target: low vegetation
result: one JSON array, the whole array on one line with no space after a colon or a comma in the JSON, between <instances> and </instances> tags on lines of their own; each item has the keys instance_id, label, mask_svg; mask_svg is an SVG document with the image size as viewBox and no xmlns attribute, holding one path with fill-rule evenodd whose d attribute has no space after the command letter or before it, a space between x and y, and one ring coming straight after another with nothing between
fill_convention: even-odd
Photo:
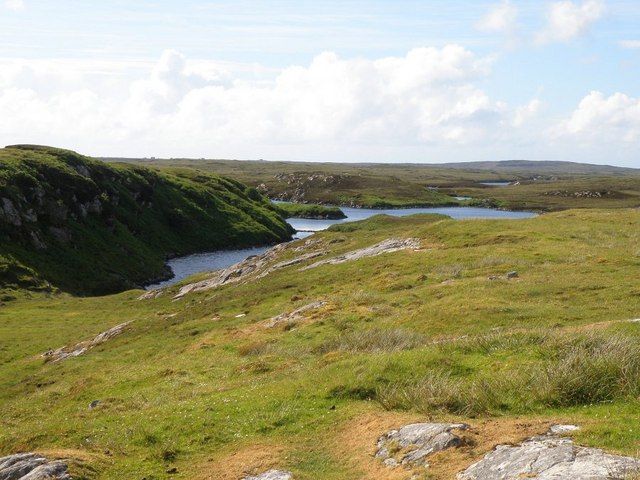
<instances>
[{"instance_id":1,"label":"low vegetation","mask_svg":"<svg viewBox=\"0 0 640 480\"><path fill-rule=\"evenodd\" d=\"M460 457L434 457L431 462L436 473L439 462L457 461L461 467L470 464L503 438L519 439L542 431L551 423L578 423L575 442L633 456L640 450L640 349L640 298L640 289L632 281L640 266L640 212L636 209L561 211L525 220L452 220L442 216L378 217L332 229L292 243L273 261L280 262L314 251L324 251L327 259L393 238L418 238L421 247L300 271L305 263L292 264L268 274L172 300L180 285L173 286L155 299L139 300L139 289L105 297L84 298L34 293L32 299L18 299L0 308L0 340L0 370L0 403L3 407L0 453L23 451L62 452L77 460L70 467L76 478L240 479L245 473L280 468L294 472L296 479L397 478L372 456L378 435L401 424L428 419L470 423L479 443ZM88 340L126 321L132 321L122 333L79 356L54 363L41 356L42 352ZM320 300L327 304L290 324L268 328L270 318Z\"/></svg>"},{"instance_id":2,"label":"low vegetation","mask_svg":"<svg viewBox=\"0 0 640 480\"><path fill-rule=\"evenodd\" d=\"M157 170L131 165L108 165L67 150L34 146L16 146L0 149L0 288L18 293L26 287L43 288L50 284L65 291L82 294L100 294L124 290L168 275L165 265L166 256L180 255L199 251L274 243L291 238L291 229L271 203L255 190L234 180L188 169Z\"/></svg>"},{"instance_id":3,"label":"low vegetation","mask_svg":"<svg viewBox=\"0 0 640 480\"><path fill-rule=\"evenodd\" d=\"M324 219L343 219L347 217L339 207L314 204L304 204L284 202L280 202L275 205L282 217L289 218Z\"/></svg>"},{"instance_id":4,"label":"low vegetation","mask_svg":"<svg viewBox=\"0 0 640 480\"><path fill-rule=\"evenodd\" d=\"M165 167L188 166L232 177L257 188L271 198L290 201L376 208L423 206L447 206L464 205L525 210L552 211L573 208L624 208L640 206L640 170L636 169L565 162L533 162L529 161L475 162L452 164L349 164L181 159L110 159L138 164ZM503 182L504 186L484 184L491 182Z\"/></svg>"}]
</instances>

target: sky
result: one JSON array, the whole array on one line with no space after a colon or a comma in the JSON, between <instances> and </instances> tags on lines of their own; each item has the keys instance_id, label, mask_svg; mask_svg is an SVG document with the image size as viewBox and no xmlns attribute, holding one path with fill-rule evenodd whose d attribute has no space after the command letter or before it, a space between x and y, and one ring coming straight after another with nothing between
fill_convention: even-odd
<instances>
[{"instance_id":1,"label":"sky","mask_svg":"<svg viewBox=\"0 0 640 480\"><path fill-rule=\"evenodd\" d=\"M236 1L102 0L0 0L0 144L35 143L62 147L97 156L224 158L348 162L443 162L518 159L574 161L640 167L640 0L484 1L456 0L335 1L241 0Z\"/></svg>"}]
</instances>

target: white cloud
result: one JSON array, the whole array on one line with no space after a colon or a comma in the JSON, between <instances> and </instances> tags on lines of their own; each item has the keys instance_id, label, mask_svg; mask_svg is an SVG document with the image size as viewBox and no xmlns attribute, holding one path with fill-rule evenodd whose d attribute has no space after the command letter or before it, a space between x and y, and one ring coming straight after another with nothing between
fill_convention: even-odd
<instances>
[{"instance_id":1,"label":"white cloud","mask_svg":"<svg viewBox=\"0 0 640 480\"><path fill-rule=\"evenodd\" d=\"M28 62L0 64L0 142L9 143L25 142L70 145L75 148L143 155L193 155L214 154L230 146L255 146L254 152L266 145L322 144L335 146L361 144L392 145L470 145L502 137L515 122L521 126L534 108L531 104L518 111L490 98L477 84L490 74L492 59L478 56L457 44L440 48L417 48L400 57L387 57L374 60L341 58L330 52L321 53L307 66L293 66L282 69L271 80L244 78L214 62L191 62L175 50L166 51L144 78L96 73L95 68L63 69L53 63L42 65Z\"/></svg>"},{"instance_id":2,"label":"white cloud","mask_svg":"<svg viewBox=\"0 0 640 480\"><path fill-rule=\"evenodd\" d=\"M631 49L640 49L640 40L623 40L618 43L624 48Z\"/></svg>"},{"instance_id":3,"label":"white cloud","mask_svg":"<svg viewBox=\"0 0 640 480\"><path fill-rule=\"evenodd\" d=\"M623 142L632 143L640 140L640 98L634 98L621 93L615 93L607 97L599 91L592 91L582 99L570 117L559 125L556 131L556 136L573 136L587 143L600 144L610 142Z\"/></svg>"},{"instance_id":4,"label":"white cloud","mask_svg":"<svg viewBox=\"0 0 640 480\"><path fill-rule=\"evenodd\" d=\"M478 22L476 26L479 30L487 32L504 33L511 33L516 27L518 12L517 8L508 0L505 0L501 3L496 5Z\"/></svg>"},{"instance_id":5,"label":"white cloud","mask_svg":"<svg viewBox=\"0 0 640 480\"><path fill-rule=\"evenodd\" d=\"M569 0L551 3L547 17L548 22L546 27L543 31L539 33L536 39L539 43L564 42L568 41L586 33L592 24L598 20L604 13L605 9L604 2L600 0L586 0L581 3L575 3Z\"/></svg>"},{"instance_id":6,"label":"white cloud","mask_svg":"<svg viewBox=\"0 0 640 480\"><path fill-rule=\"evenodd\" d=\"M541 101L535 97L529 102L525 105L516 108L513 121L513 125L517 127L521 126L536 115L540 109L541 105Z\"/></svg>"},{"instance_id":7,"label":"white cloud","mask_svg":"<svg viewBox=\"0 0 640 480\"><path fill-rule=\"evenodd\" d=\"M170 49L155 63L54 60L0 60L0 144L36 143L60 146L95 155L233 157L363 161L470 160L484 158L571 158L579 153L581 159L609 158L608 144L626 145L625 155L632 159L640 138L640 100L619 93L606 97L600 92L590 92L564 121L555 123L541 114L543 101L536 97L521 105L509 105L490 96L480 87L491 73L493 59L477 55L461 46L449 45L442 48L416 48L401 56L374 59L342 58L329 51L318 55L307 65L296 65L281 69L269 77L264 69L226 64L209 60L191 60Z\"/></svg>"},{"instance_id":8,"label":"white cloud","mask_svg":"<svg viewBox=\"0 0 640 480\"><path fill-rule=\"evenodd\" d=\"M19 11L24 9L25 5L23 0L4 0L4 7L7 9L14 11Z\"/></svg>"}]
</instances>

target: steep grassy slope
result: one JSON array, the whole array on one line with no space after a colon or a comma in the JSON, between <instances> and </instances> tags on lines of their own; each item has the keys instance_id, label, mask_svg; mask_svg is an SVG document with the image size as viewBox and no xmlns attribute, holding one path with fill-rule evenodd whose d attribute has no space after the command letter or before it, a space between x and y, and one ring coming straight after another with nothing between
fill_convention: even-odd
<instances>
[{"instance_id":1,"label":"steep grassy slope","mask_svg":"<svg viewBox=\"0 0 640 480\"><path fill-rule=\"evenodd\" d=\"M377 437L390 428L426 419L469 422L474 441L431 461L430 478L453 478L454 471L470 464L499 442L517 440L544 430L550 422L573 422L582 426L575 441L634 456L640 449L640 323L627 321L640 317L640 289L635 279L640 268L640 211L622 210L565 211L526 220L450 220L439 216L375 217L363 222L340 226L286 246L274 262L282 262L316 251L325 254L254 279L188 295L175 302L172 297L180 286L173 287L156 299L137 300L140 290L102 298L45 298L15 301L0 310L0 455L21 450L36 450L78 460L72 467L78 478L107 479L123 478L240 480L244 475L275 467L293 470L296 480L409 479L412 473L403 469L389 470L373 457ZM299 271L303 266L377 243L388 238L418 238L422 248ZM45 350L86 340L115 325L133 320L124 333L79 357L52 364L39 356ZM327 304L299 319L270 328L268 319L321 299ZM516 269L519 277L507 280L505 274Z\"/></svg>"},{"instance_id":2,"label":"steep grassy slope","mask_svg":"<svg viewBox=\"0 0 640 480\"><path fill-rule=\"evenodd\" d=\"M178 169L160 171L129 165L108 165L67 150L33 146L15 146L0 150L0 286L5 287L46 287L46 281L66 291L85 294L107 293L127 289L166 274L164 263L166 257L198 251L278 242L290 238L290 229L277 212L260 194L236 181L192 170Z\"/></svg>"},{"instance_id":3,"label":"steep grassy slope","mask_svg":"<svg viewBox=\"0 0 640 480\"><path fill-rule=\"evenodd\" d=\"M455 164L351 164L181 159L124 159L128 162L161 166L190 166L235 178L249 185L258 187L270 197L302 202L321 203L349 206L379 207L460 204L453 196L469 196L474 198L475 203L515 209L532 209L549 211L572 208L620 208L640 206L640 170L634 169L566 162L534 162L530 161L474 162ZM494 181L519 182L507 188L487 186L481 183Z\"/></svg>"}]
</instances>

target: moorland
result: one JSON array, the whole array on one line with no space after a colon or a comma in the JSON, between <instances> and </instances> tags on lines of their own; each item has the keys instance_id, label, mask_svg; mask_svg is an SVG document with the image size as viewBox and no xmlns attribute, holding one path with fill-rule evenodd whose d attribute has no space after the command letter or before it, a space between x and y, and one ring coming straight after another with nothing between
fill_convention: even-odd
<instances>
[{"instance_id":1,"label":"moorland","mask_svg":"<svg viewBox=\"0 0 640 480\"><path fill-rule=\"evenodd\" d=\"M53 222L43 211L30 225L48 246L42 253L9 226L3 231L2 256L15 258L28 271L4 286L11 292L0 309L0 456L26 451L65 460L74 479L241 479L273 469L291 472L294 479L451 479L501 444L517 444L560 423L580 426L568 434L573 443L635 458L640 450L640 283L640 176L636 170L572 164L478 164L444 167L281 164L265 162L133 161L107 164L63 151L24 147L0 151L3 176L25 179L4 185L15 207L36 186L66 205L69 185L79 192L121 198L110 215L94 212ZM533 209L542 214L523 220L454 220L442 215L378 216L333 226L308 238L285 242L224 272L203 273L151 292L127 283L108 295L96 296L105 264L131 282L157 274L167 254L288 240L291 233L282 219L289 215L266 201L270 197L316 204L377 206L461 204L454 196L468 197L500 208ZM387 465L375 456L379 438L390 430L416 422L467 423L460 443L429 456L428 465ZM66 258L74 250L94 261L73 263L73 275ZM70 229L68 243L57 241L50 227ZM94 235L119 249L100 243L106 255L88 248ZM187 225L173 222L174 208L182 210ZM152 184L143 201L131 193ZM321 181L287 183L288 175ZM146 275L127 275L128 261ZM510 182L510 186L483 186L483 182ZM135 242L152 247L139 254ZM612 478L632 478L633 472Z\"/></svg>"}]
</instances>

